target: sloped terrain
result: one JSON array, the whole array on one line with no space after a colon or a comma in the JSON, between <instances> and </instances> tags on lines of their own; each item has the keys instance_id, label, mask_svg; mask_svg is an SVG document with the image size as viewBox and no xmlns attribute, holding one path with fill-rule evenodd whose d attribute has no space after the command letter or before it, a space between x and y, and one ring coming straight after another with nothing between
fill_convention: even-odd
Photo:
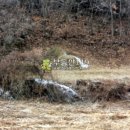
<instances>
[{"instance_id":1,"label":"sloped terrain","mask_svg":"<svg viewBox=\"0 0 130 130\"><path fill-rule=\"evenodd\" d=\"M98 0L74 0L70 1L58 0L52 1L48 4L48 0L31 0L27 1L23 0L0 0L0 92L5 89L4 96L10 92L12 97L9 101L0 99L0 130L25 130L23 129L31 130L57 130L61 129L82 130L86 129L89 130L129 130L130 126L130 107L129 103L130 95L130 67L129 69L130 61L130 41L129 37L130 33L129 28L129 1L122 1L126 4L120 3L116 0L112 0L112 4L110 8L109 3L103 3L106 1ZM62 84L69 85L79 93L83 100L70 104L49 102L46 96L41 96L42 91L46 91L40 86L33 91L27 91L30 86L25 87L25 83L28 79L37 78L52 80ZM42 60L45 58L50 48L62 48L68 54L76 56L82 59L89 60L90 66L87 70L54 70L50 73L44 73L41 67ZM51 53L50 57L56 58L59 53L56 49L55 53ZM122 10L120 11L119 4L122 4ZM112 7L112 14L111 15L111 9Z\"/></svg>"}]
</instances>

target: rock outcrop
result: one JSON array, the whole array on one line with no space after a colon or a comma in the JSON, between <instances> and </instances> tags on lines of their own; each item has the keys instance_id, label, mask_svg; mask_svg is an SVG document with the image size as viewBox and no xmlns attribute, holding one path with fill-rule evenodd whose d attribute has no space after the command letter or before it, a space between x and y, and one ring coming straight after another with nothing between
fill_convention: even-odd
<instances>
[{"instance_id":1,"label":"rock outcrop","mask_svg":"<svg viewBox=\"0 0 130 130\"><path fill-rule=\"evenodd\" d=\"M80 100L80 97L77 92L70 87L66 86L67 85L60 84L56 82L51 81L42 79L29 79L31 80L27 80L26 83L27 86L30 91L30 95L31 93L33 97L34 95L41 96L45 96L47 97L49 101L58 102L69 102L67 103L74 102Z\"/></svg>"},{"instance_id":2,"label":"rock outcrop","mask_svg":"<svg viewBox=\"0 0 130 130\"><path fill-rule=\"evenodd\" d=\"M4 89L0 88L0 98L10 100L14 99L13 98L10 92L11 91L4 91Z\"/></svg>"}]
</instances>

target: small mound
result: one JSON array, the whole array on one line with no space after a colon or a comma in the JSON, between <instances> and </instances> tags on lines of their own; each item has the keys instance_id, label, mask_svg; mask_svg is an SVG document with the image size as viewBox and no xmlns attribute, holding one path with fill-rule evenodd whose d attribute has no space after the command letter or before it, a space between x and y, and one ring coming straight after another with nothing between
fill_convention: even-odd
<instances>
[{"instance_id":1,"label":"small mound","mask_svg":"<svg viewBox=\"0 0 130 130\"><path fill-rule=\"evenodd\" d=\"M89 100L93 101L91 102L100 101L114 101L128 99L128 90L129 90L127 85L125 83L121 83L113 81L100 81L84 80L78 80L76 84L77 87L76 88L80 93L83 98Z\"/></svg>"}]
</instances>

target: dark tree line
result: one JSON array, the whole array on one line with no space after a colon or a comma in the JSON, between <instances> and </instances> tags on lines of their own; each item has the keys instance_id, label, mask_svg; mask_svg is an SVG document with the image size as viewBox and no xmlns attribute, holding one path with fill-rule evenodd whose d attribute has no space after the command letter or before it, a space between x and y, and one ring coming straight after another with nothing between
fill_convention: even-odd
<instances>
[{"instance_id":1,"label":"dark tree line","mask_svg":"<svg viewBox=\"0 0 130 130\"><path fill-rule=\"evenodd\" d=\"M34 26L30 16L34 14L39 15L45 17L49 16L50 12L57 11L61 12L61 10L66 13L66 15L72 14L77 15L83 15L88 17L90 22L90 32L93 33L93 28L94 17L97 16L101 17L106 18L111 28L111 35L114 36L117 31L117 26L116 28L114 24L117 19L119 22L118 32L121 37L125 34L126 35L128 34L130 26L130 16L129 18L130 12L130 1L128 0L0 0L0 45L5 45L6 43L11 44L9 43L13 43L16 41L14 39L18 38L20 35L20 39L18 39L18 43L23 42L25 37L27 36L27 32L35 27L32 26ZM124 20L125 20L127 24L124 28L123 21Z\"/></svg>"}]
</instances>

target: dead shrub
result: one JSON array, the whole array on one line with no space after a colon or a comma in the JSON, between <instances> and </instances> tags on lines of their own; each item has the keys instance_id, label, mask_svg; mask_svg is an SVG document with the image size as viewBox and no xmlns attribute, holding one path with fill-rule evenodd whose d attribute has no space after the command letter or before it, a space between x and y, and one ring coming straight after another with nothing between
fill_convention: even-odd
<instances>
[{"instance_id":1,"label":"dead shrub","mask_svg":"<svg viewBox=\"0 0 130 130\"><path fill-rule=\"evenodd\" d=\"M83 28L82 24L78 25L77 23L70 24L69 23L61 25L61 27L57 27L54 31L55 32L53 37L58 38L56 37L64 39L73 38L81 38L85 37L85 32L87 31Z\"/></svg>"},{"instance_id":2,"label":"dead shrub","mask_svg":"<svg viewBox=\"0 0 130 130\"><path fill-rule=\"evenodd\" d=\"M116 88L112 88L108 93L106 99L107 101L108 99L108 101L112 99L113 100L121 99L125 99L125 96L127 91L125 87L124 88L125 84L117 84Z\"/></svg>"},{"instance_id":3,"label":"dead shrub","mask_svg":"<svg viewBox=\"0 0 130 130\"><path fill-rule=\"evenodd\" d=\"M4 89L5 90L10 90L14 97L22 97L23 94L25 90L24 86L24 82L28 77L37 76L42 76L42 72L40 70L40 62L41 56L38 52L37 54L36 48L35 51L26 51L22 53L16 51L12 52L8 55L3 58L0 62L0 87L1 85Z\"/></svg>"},{"instance_id":4,"label":"dead shrub","mask_svg":"<svg viewBox=\"0 0 130 130\"><path fill-rule=\"evenodd\" d=\"M56 59L58 59L62 54L63 56L64 51L60 48L55 46L51 48L46 52L46 53L44 57L45 58L47 58L51 60Z\"/></svg>"},{"instance_id":5,"label":"dead shrub","mask_svg":"<svg viewBox=\"0 0 130 130\"><path fill-rule=\"evenodd\" d=\"M85 99L90 100L93 102L98 101L113 101L126 99L127 91L128 91L127 88L126 84L117 82L118 81L113 81L107 80L109 81L104 80L103 82L103 80L99 81L85 80L81 81L83 80L78 80L77 83L77 89L80 93Z\"/></svg>"}]
</instances>

